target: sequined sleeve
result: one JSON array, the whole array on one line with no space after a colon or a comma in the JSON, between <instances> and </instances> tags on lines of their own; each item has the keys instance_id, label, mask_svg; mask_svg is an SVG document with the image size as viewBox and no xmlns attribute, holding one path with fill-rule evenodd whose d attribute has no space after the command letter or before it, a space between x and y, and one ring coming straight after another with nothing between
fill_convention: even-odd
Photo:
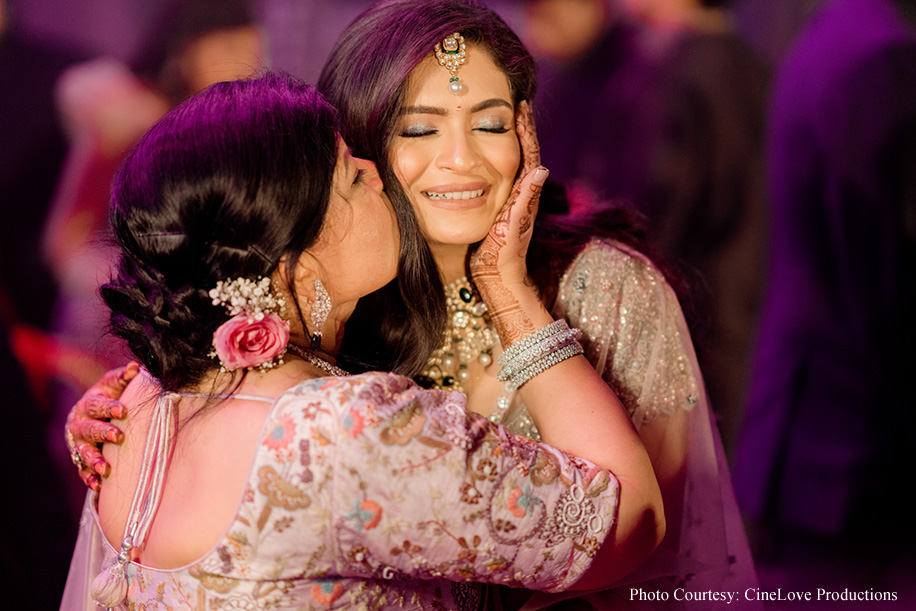
<instances>
[{"instance_id":1,"label":"sequined sleeve","mask_svg":"<svg viewBox=\"0 0 916 611\"><path fill-rule=\"evenodd\" d=\"M679 408L691 409L698 399L703 385L696 378L690 366L693 348L689 337L684 336L683 316L676 296L658 269L645 257L617 243L593 241L577 257L562 278L555 313L582 330L587 357L618 395L638 427L662 414L671 415Z\"/></svg>"},{"instance_id":2,"label":"sequined sleeve","mask_svg":"<svg viewBox=\"0 0 916 611\"><path fill-rule=\"evenodd\" d=\"M331 511L335 574L389 580L445 578L454 581L480 581L547 591L561 591L576 581L590 563L616 518L618 481L605 470L542 444L507 433L503 428L466 411L462 394L422 389L403 378L385 373L338 379L334 387L321 389L321 404L335 411L332 507Z\"/></svg>"}]
</instances>

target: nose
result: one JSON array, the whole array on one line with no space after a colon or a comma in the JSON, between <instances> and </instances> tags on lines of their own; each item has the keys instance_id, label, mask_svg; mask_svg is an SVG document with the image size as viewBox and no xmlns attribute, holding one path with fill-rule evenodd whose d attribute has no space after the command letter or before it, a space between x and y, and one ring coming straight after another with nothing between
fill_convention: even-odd
<instances>
[{"instance_id":1,"label":"nose","mask_svg":"<svg viewBox=\"0 0 916 611\"><path fill-rule=\"evenodd\" d=\"M437 163L440 168L457 172L467 172L477 167L480 163L481 157L470 134L460 131L440 140L441 147L437 155Z\"/></svg>"}]
</instances>

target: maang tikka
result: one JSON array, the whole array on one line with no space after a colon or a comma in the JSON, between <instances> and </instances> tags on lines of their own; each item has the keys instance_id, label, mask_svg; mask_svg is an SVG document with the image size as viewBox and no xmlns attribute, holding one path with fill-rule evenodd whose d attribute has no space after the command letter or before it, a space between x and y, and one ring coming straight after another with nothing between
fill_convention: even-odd
<instances>
[{"instance_id":1,"label":"maang tikka","mask_svg":"<svg viewBox=\"0 0 916 611\"><path fill-rule=\"evenodd\" d=\"M311 338L310 349L315 350L320 347L322 336L322 328L328 318L331 308L331 299L321 280L314 280L315 296L314 300L311 305L311 310L310 319L314 330Z\"/></svg>"},{"instance_id":2,"label":"maang tikka","mask_svg":"<svg viewBox=\"0 0 916 611\"><path fill-rule=\"evenodd\" d=\"M440 43L435 44L435 55L441 65L447 68L451 75L449 86L450 94L457 95L461 94L463 90L463 86L456 74L459 66L465 63L466 55L466 46L464 37L460 33L456 32L444 38Z\"/></svg>"}]
</instances>

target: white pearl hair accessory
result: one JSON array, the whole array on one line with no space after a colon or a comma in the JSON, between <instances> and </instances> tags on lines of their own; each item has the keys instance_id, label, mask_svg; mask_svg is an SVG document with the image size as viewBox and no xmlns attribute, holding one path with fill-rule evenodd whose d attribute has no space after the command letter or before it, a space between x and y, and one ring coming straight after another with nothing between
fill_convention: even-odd
<instances>
[{"instance_id":1,"label":"white pearl hair accessory","mask_svg":"<svg viewBox=\"0 0 916 611\"><path fill-rule=\"evenodd\" d=\"M230 279L225 281L218 281L216 287L210 290L208 294L214 306L221 305L225 306L230 316L235 316L244 312L258 320L262 320L266 313L273 312L285 318L285 300L274 296L271 290L271 282L269 277L260 277L257 281L245 278Z\"/></svg>"}]
</instances>

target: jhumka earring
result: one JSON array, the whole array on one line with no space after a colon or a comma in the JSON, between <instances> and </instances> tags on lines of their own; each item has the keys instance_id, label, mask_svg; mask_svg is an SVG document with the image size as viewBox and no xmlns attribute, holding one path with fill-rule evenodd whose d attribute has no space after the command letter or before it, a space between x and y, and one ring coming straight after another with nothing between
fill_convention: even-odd
<instances>
[{"instance_id":1,"label":"jhumka earring","mask_svg":"<svg viewBox=\"0 0 916 611\"><path fill-rule=\"evenodd\" d=\"M435 44L435 55L441 65L447 68L451 75L449 86L450 94L457 95L461 94L463 90L463 86L456 74L459 66L465 63L466 55L466 46L464 37L460 33L456 32L444 38L440 43Z\"/></svg>"},{"instance_id":2,"label":"jhumka earring","mask_svg":"<svg viewBox=\"0 0 916 611\"><path fill-rule=\"evenodd\" d=\"M327 291L320 280L314 280L315 298L311 305L311 311L310 318L314 331L311 337L310 349L315 350L320 347L322 336L322 328L326 321L331 309L331 300Z\"/></svg>"}]
</instances>

